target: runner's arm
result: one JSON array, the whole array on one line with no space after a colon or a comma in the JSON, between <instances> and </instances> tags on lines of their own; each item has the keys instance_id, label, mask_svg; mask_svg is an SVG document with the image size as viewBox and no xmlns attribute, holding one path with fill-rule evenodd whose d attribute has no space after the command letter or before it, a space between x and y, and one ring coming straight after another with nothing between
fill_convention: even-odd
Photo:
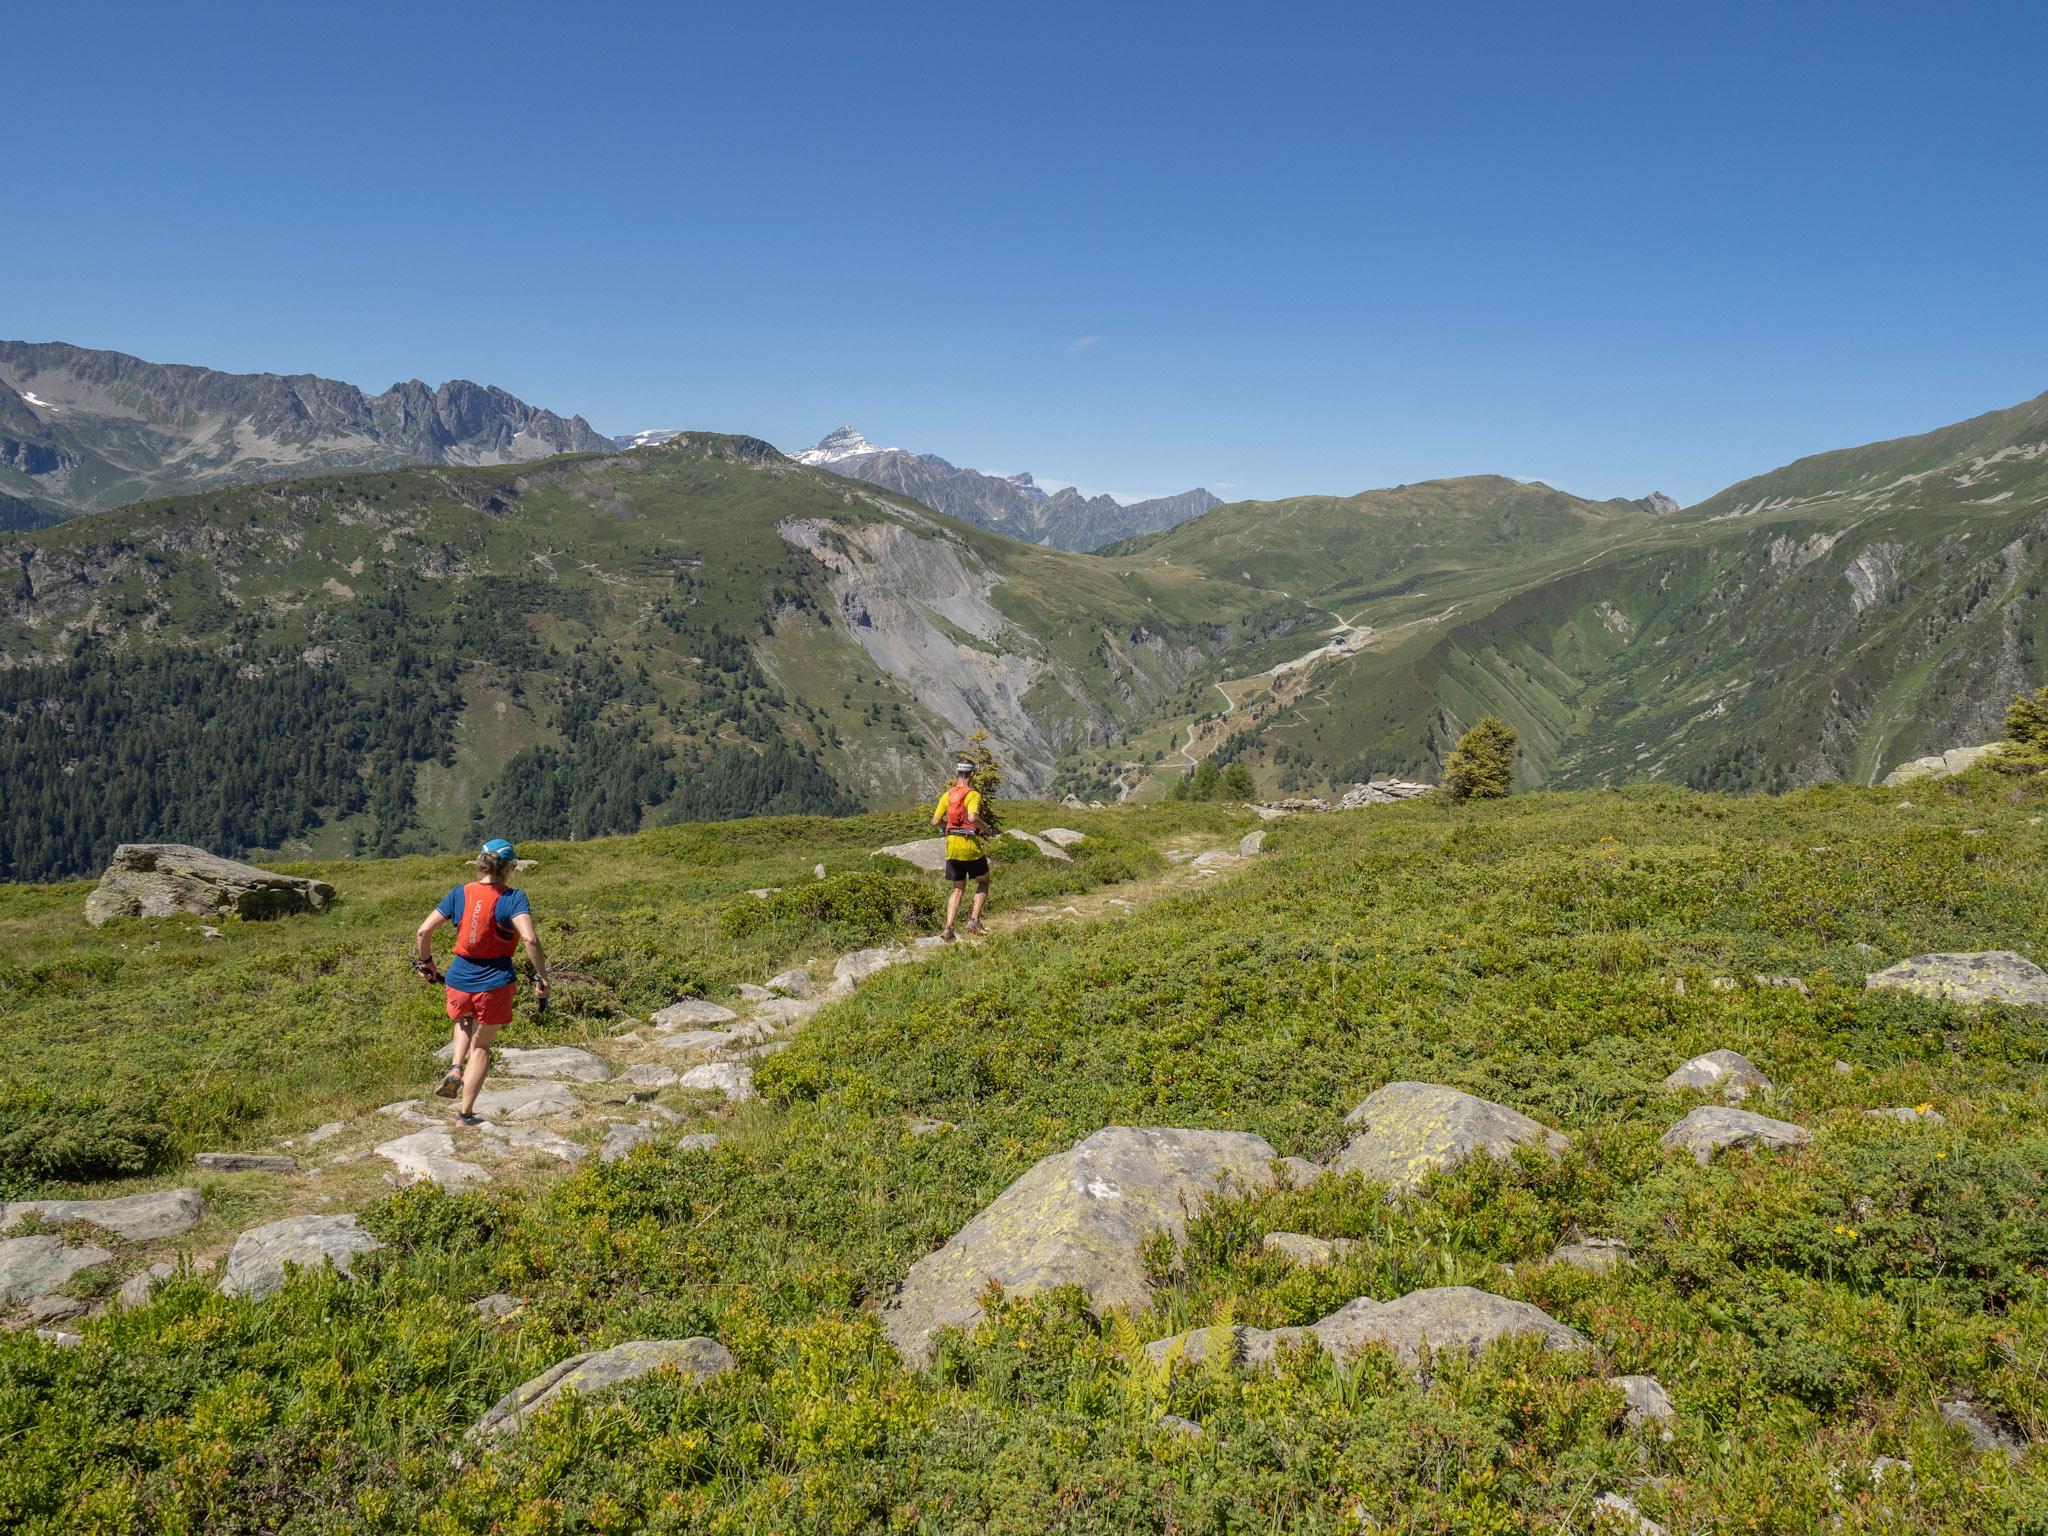
<instances>
[{"instance_id":1,"label":"runner's arm","mask_svg":"<svg viewBox=\"0 0 2048 1536\"><path fill-rule=\"evenodd\" d=\"M534 976L537 995L545 997L551 992L546 963L534 920L529 913L518 913L512 920L515 931L522 943Z\"/></svg>"},{"instance_id":2,"label":"runner's arm","mask_svg":"<svg viewBox=\"0 0 2048 1536\"><path fill-rule=\"evenodd\" d=\"M437 909L429 914L422 922L416 932L416 968L424 976L438 973L434 960L432 934L449 920Z\"/></svg>"}]
</instances>

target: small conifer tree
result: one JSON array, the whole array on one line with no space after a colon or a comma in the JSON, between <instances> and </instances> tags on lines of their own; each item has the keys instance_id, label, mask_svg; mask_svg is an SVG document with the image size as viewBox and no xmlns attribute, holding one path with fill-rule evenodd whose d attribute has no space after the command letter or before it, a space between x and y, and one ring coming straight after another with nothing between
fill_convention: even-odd
<instances>
[{"instance_id":1,"label":"small conifer tree","mask_svg":"<svg viewBox=\"0 0 2048 1536\"><path fill-rule=\"evenodd\" d=\"M1497 717L1487 714L1462 736L1446 760L1442 771L1441 793L1453 803L1475 798L1499 798L1511 793L1518 738L1516 731Z\"/></svg>"},{"instance_id":2,"label":"small conifer tree","mask_svg":"<svg viewBox=\"0 0 2048 1536\"><path fill-rule=\"evenodd\" d=\"M1221 785L1224 798L1241 801L1253 798L1258 790L1250 769L1244 763L1234 763L1222 771Z\"/></svg>"},{"instance_id":3,"label":"small conifer tree","mask_svg":"<svg viewBox=\"0 0 2048 1536\"><path fill-rule=\"evenodd\" d=\"M2031 696L2024 694L2015 695L2006 713L2004 724L2006 742L2001 752L1994 755L1994 764L2008 771L2028 772L2048 769L2048 686L2043 686Z\"/></svg>"},{"instance_id":4,"label":"small conifer tree","mask_svg":"<svg viewBox=\"0 0 2048 1536\"><path fill-rule=\"evenodd\" d=\"M1195 768L1190 788L1190 798L1196 801L1213 801L1219 797L1222 775L1213 760L1205 758Z\"/></svg>"}]
</instances>

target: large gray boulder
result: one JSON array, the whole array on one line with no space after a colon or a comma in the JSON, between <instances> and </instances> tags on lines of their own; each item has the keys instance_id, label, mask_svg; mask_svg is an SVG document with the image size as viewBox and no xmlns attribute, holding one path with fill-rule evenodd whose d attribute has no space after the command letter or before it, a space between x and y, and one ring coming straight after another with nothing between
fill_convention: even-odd
<instances>
[{"instance_id":1,"label":"large gray boulder","mask_svg":"<svg viewBox=\"0 0 2048 1536\"><path fill-rule=\"evenodd\" d=\"M810 972L805 968L800 966L788 969L770 977L765 984L767 990L790 998L807 999L814 995L815 984Z\"/></svg>"},{"instance_id":2,"label":"large gray boulder","mask_svg":"<svg viewBox=\"0 0 2048 1536\"><path fill-rule=\"evenodd\" d=\"M753 1068L745 1063L706 1063L693 1067L681 1074L677 1084L684 1089L720 1092L730 1101L737 1103L752 1102L758 1095L753 1083Z\"/></svg>"},{"instance_id":3,"label":"large gray boulder","mask_svg":"<svg viewBox=\"0 0 2048 1536\"><path fill-rule=\"evenodd\" d=\"M945 1246L913 1264L900 1293L882 1315L884 1331L907 1364L929 1364L940 1329L971 1326L981 1315L980 1297L990 1277L999 1280L1012 1295L1029 1296L1071 1284L1082 1288L1095 1312L1143 1307L1150 1296L1139 1247L1157 1232L1181 1237L1186 1211L1226 1186L1244 1189L1268 1187L1276 1154L1266 1141L1249 1133L1163 1128L1108 1127L1063 1152L1043 1158L963 1227Z\"/></svg>"},{"instance_id":4,"label":"large gray boulder","mask_svg":"<svg viewBox=\"0 0 2048 1536\"><path fill-rule=\"evenodd\" d=\"M887 856L900 859L926 872L939 873L944 870L946 838L941 836L884 846L874 851L874 856Z\"/></svg>"},{"instance_id":5,"label":"large gray boulder","mask_svg":"<svg viewBox=\"0 0 2048 1536\"><path fill-rule=\"evenodd\" d=\"M1780 1150L1809 1143L1812 1133L1799 1125L1741 1110L1718 1106L1701 1106L1691 1111L1660 1138L1664 1148L1690 1153L1702 1166L1708 1163L1716 1151L1735 1149Z\"/></svg>"},{"instance_id":6,"label":"large gray boulder","mask_svg":"<svg viewBox=\"0 0 2048 1536\"><path fill-rule=\"evenodd\" d=\"M735 1363L729 1351L714 1339L699 1336L680 1340L631 1341L600 1352L571 1355L507 1393L467 1432L472 1442L508 1438L520 1432L529 1418L554 1404L566 1392L587 1395L618 1386L655 1371L672 1370L699 1384L731 1369Z\"/></svg>"},{"instance_id":7,"label":"large gray boulder","mask_svg":"<svg viewBox=\"0 0 2048 1536\"><path fill-rule=\"evenodd\" d=\"M2048 1005L2048 972L2012 950L1987 952L1937 953L1913 957L1866 976L1866 988L1902 990L1930 998L1966 1004L1993 1002L2017 1006Z\"/></svg>"},{"instance_id":8,"label":"large gray boulder","mask_svg":"<svg viewBox=\"0 0 2048 1536\"><path fill-rule=\"evenodd\" d=\"M354 1215L297 1216L243 1231L230 1253L219 1289L223 1295L260 1299L276 1292L285 1281L287 1264L308 1267L327 1263L345 1276L351 1275L353 1258L383 1246L360 1228Z\"/></svg>"},{"instance_id":9,"label":"large gray boulder","mask_svg":"<svg viewBox=\"0 0 2048 1536\"><path fill-rule=\"evenodd\" d=\"M1740 1053L1719 1048L1688 1060L1662 1080L1666 1089L1698 1091L1717 1095L1730 1102L1739 1102L1753 1091L1772 1092L1775 1086L1756 1066Z\"/></svg>"},{"instance_id":10,"label":"large gray boulder","mask_svg":"<svg viewBox=\"0 0 2048 1536\"><path fill-rule=\"evenodd\" d=\"M0 1229L8 1228L31 1214L51 1224L84 1221L135 1243L180 1236L198 1224L205 1214L204 1200L196 1189L178 1188L98 1200L47 1199L10 1202L0 1207Z\"/></svg>"},{"instance_id":11,"label":"large gray boulder","mask_svg":"<svg viewBox=\"0 0 2048 1536\"><path fill-rule=\"evenodd\" d=\"M1330 1165L1335 1172L1360 1173L1401 1193L1415 1190L1430 1172L1455 1166L1480 1150L1502 1159L1526 1141L1543 1145L1555 1156L1567 1147L1566 1137L1516 1110L1443 1085L1395 1081L1372 1093L1347 1116L1345 1123L1355 1134Z\"/></svg>"},{"instance_id":12,"label":"large gray boulder","mask_svg":"<svg viewBox=\"0 0 2048 1536\"><path fill-rule=\"evenodd\" d=\"M182 844L122 844L117 849L100 883L86 900L87 919L95 926L123 917L161 917L182 914L206 916L233 915L255 920L326 909L334 897L333 887L316 879L278 874Z\"/></svg>"},{"instance_id":13,"label":"large gray boulder","mask_svg":"<svg viewBox=\"0 0 2048 1536\"><path fill-rule=\"evenodd\" d=\"M0 1307L13 1307L55 1292L79 1272L106 1262L112 1255L105 1250L88 1245L67 1246L59 1236L46 1234L0 1239Z\"/></svg>"}]
</instances>

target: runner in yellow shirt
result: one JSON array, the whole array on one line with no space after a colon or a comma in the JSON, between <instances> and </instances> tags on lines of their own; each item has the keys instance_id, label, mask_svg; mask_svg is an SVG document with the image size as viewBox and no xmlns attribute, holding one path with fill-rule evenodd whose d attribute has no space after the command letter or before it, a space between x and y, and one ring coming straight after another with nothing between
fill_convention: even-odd
<instances>
[{"instance_id":1,"label":"runner in yellow shirt","mask_svg":"<svg viewBox=\"0 0 2048 1536\"><path fill-rule=\"evenodd\" d=\"M966 881L972 877L977 884L966 930L973 935L985 934L982 918L990 886L990 863L979 839L991 832L981 817L981 795L970 782L976 765L963 759L956 762L956 780L938 797L931 824L946 830L945 876L952 884L942 938L950 942L957 937L955 927Z\"/></svg>"}]
</instances>

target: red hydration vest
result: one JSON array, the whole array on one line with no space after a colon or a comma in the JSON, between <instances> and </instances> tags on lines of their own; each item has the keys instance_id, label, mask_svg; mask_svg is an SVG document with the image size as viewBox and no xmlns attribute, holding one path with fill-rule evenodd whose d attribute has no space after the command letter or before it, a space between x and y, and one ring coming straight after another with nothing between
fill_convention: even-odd
<instances>
[{"instance_id":1,"label":"red hydration vest","mask_svg":"<svg viewBox=\"0 0 2048 1536\"><path fill-rule=\"evenodd\" d=\"M481 882L469 882L463 887L463 915L457 931L454 953L461 957L480 960L509 958L516 953L518 945L517 935L499 926L495 918L496 904L504 888Z\"/></svg>"},{"instance_id":2,"label":"red hydration vest","mask_svg":"<svg viewBox=\"0 0 2048 1536\"><path fill-rule=\"evenodd\" d=\"M950 835L973 836L973 818L968 814L965 803L969 794L973 793L972 786L956 785L949 790L944 817L945 830Z\"/></svg>"}]
</instances>

